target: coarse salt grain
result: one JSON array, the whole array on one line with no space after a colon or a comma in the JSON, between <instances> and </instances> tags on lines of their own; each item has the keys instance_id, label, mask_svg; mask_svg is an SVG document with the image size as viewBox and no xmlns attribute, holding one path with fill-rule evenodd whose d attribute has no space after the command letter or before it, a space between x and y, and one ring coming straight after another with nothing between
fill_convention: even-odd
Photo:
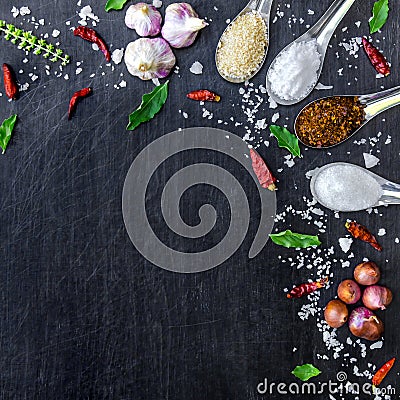
<instances>
[{"instance_id":1,"label":"coarse salt grain","mask_svg":"<svg viewBox=\"0 0 400 400\"><path fill-rule=\"evenodd\" d=\"M264 58L267 45L267 31L265 23L261 16L258 12L253 11L239 16L232 23L223 34L217 48L217 64L219 72L224 76L233 79L244 80L251 77L259 68Z\"/></svg>"},{"instance_id":2,"label":"coarse salt grain","mask_svg":"<svg viewBox=\"0 0 400 400\"><path fill-rule=\"evenodd\" d=\"M321 63L321 55L318 51L318 45L316 39L312 39L307 41L294 43L280 54L275 60L268 71L267 78L272 92L282 100L296 100L301 99L307 95L317 82L318 78L318 73Z\"/></svg>"},{"instance_id":3,"label":"coarse salt grain","mask_svg":"<svg viewBox=\"0 0 400 400\"><path fill-rule=\"evenodd\" d=\"M203 70L203 66L199 61L195 61L190 68L190 72L196 75L198 75L202 74Z\"/></svg>"}]
</instances>

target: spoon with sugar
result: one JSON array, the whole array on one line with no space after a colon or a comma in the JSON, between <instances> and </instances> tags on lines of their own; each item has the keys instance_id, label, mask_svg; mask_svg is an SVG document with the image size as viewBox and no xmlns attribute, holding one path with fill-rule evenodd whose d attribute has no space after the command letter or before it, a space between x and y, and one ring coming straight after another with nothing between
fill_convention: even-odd
<instances>
[{"instance_id":1,"label":"spoon with sugar","mask_svg":"<svg viewBox=\"0 0 400 400\"><path fill-rule=\"evenodd\" d=\"M267 55L269 43L269 26L271 7L273 0L251 0L246 6L227 27L222 34L218 43L215 54L215 60L218 72L226 80L233 83L241 83L247 81L257 74L263 65Z\"/></svg>"},{"instance_id":2,"label":"spoon with sugar","mask_svg":"<svg viewBox=\"0 0 400 400\"><path fill-rule=\"evenodd\" d=\"M353 164L340 162L325 165L312 171L312 176L310 184L311 193L316 200L323 206L335 211L345 212L358 211L384 205L396 204L400 204L400 185L390 181L364 168Z\"/></svg>"},{"instance_id":3,"label":"spoon with sugar","mask_svg":"<svg viewBox=\"0 0 400 400\"><path fill-rule=\"evenodd\" d=\"M275 58L272 62L268 70L266 78L266 85L268 93L273 100L279 104L286 105L292 105L298 103L309 95L317 83L321 74L328 45L333 34L339 24L355 1L356 0L335 0L319 21L301 36L285 47Z\"/></svg>"},{"instance_id":4,"label":"spoon with sugar","mask_svg":"<svg viewBox=\"0 0 400 400\"><path fill-rule=\"evenodd\" d=\"M321 98L310 103L301 110L295 120L295 132L300 141L306 146L314 148L329 148L337 145L347 140L354 135L372 119L384 111L400 104L400 86L380 92L366 95L340 95Z\"/></svg>"}]
</instances>

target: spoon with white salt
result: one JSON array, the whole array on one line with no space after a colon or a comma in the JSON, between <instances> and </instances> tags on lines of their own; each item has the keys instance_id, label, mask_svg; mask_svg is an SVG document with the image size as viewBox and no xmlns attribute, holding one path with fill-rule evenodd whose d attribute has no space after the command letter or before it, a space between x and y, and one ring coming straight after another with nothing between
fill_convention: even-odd
<instances>
[{"instance_id":1,"label":"spoon with white salt","mask_svg":"<svg viewBox=\"0 0 400 400\"><path fill-rule=\"evenodd\" d=\"M292 105L298 103L309 95L316 85L321 74L328 45L333 34L339 24L355 1L356 0L335 0L319 21L301 36L285 47L275 58L272 62L267 73L266 80L266 85L268 93L273 100L279 104L286 105Z\"/></svg>"},{"instance_id":2,"label":"spoon with white salt","mask_svg":"<svg viewBox=\"0 0 400 400\"><path fill-rule=\"evenodd\" d=\"M334 211L347 212L363 210L378 206L394 204L400 204L400 185L390 181L359 166L353 164L341 162L328 164L311 172L312 178L310 184L311 193L316 200L322 205Z\"/></svg>"},{"instance_id":3,"label":"spoon with white salt","mask_svg":"<svg viewBox=\"0 0 400 400\"><path fill-rule=\"evenodd\" d=\"M233 83L242 83L254 77L259 71L265 62L269 45L269 25L271 9L273 0L250 0L243 10L232 20L222 34L218 43L215 54L215 61L219 74L226 80Z\"/></svg>"}]
</instances>

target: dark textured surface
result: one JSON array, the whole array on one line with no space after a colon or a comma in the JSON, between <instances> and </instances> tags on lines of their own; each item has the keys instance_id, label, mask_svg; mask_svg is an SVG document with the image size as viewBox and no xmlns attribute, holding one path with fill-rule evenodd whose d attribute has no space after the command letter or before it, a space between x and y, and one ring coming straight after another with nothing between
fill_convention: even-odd
<instances>
[{"instance_id":1,"label":"dark textured surface","mask_svg":"<svg viewBox=\"0 0 400 400\"><path fill-rule=\"evenodd\" d=\"M326 349L313 319L303 322L296 316L302 302L287 302L282 289L310 277L308 269L296 270L279 263L277 254L294 255L294 251L278 248L270 242L258 257L250 261L246 257L251 241L247 239L235 256L214 270L190 276L170 273L148 264L136 251L125 232L121 211L121 193L126 173L136 154L156 137L185 126L215 126L217 117L225 120L240 114L238 94L238 87L223 81L216 72L213 60L214 49L227 19L232 17L245 5L245 1L193 1L196 11L214 20L191 48L177 52L182 78L174 74L171 79L171 94L166 105L158 117L133 134L125 131L128 113L139 103L141 94L154 86L128 76L123 64L116 67L117 73L101 75L102 55L92 51L89 44L74 37L64 22L69 19L77 26L76 1L36 1L29 3L16 2L16 6L29 5L35 18L45 18L47 25L38 32L62 31L59 40L75 62L84 60L82 73L76 77L74 64L65 69L71 78L67 81L46 76L42 58L30 55L28 64L22 63L23 53L1 39L0 60L25 71L22 80L26 82L29 71L40 75L18 102L10 104L2 96L0 112L1 121L15 111L19 116L18 126L6 154L0 157L1 262L0 273L1 296L0 307L1 362L0 397L6 399L185 399L201 400L255 399L257 383L266 377L270 380L290 382L293 366L311 361L324 371L324 379L334 378L342 361L318 361L315 356ZM398 84L398 30L400 14L394 9L381 37L381 48L393 63L393 74L384 80L376 80L374 71L361 52L359 59L337 59L335 54L342 39L368 32L367 21L373 1L357 0L332 40L321 82L334 85L334 91L313 92L309 99L332 93L367 93ZM349 160L362 165L362 156L371 146L356 146L350 141L330 152L304 151L304 158L281 175L278 196L278 211L283 211L288 203L303 209L302 195L310 196L304 172L328 162ZM376 231L382 226L389 232L381 240L385 252L380 254L361 243L355 243L353 265L368 256L384 266L384 279L397 294L399 287L397 261L400 249L393 239L398 235L398 206L381 210L382 215L353 214ZM263 83L267 66L275 54L295 36L305 31L305 25L296 24L289 30L286 17L292 13L312 24L331 2L314 0L310 2L291 1L291 12L278 0L273 6L273 16L279 3L287 15L271 27L272 36L267 64L254 80L257 85ZM390 147L379 143L381 163L373 171L400 182L399 156L398 109L393 109L369 124L357 138L375 136L378 131L393 135ZM90 2L101 21L97 28L114 47L123 47L136 36L125 28L123 12L105 13L100 2ZM361 370L367 369L367 361L381 364L396 353L399 322L399 306L396 295L394 305L385 313L386 329L384 348L362 360ZM225 232L228 215L223 197L215 192L203 193L196 189L185 201L194 210L187 214L188 223L195 223L198 204L212 199L221 215L219 228L208 240L211 246ZM184 93L203 86L215 89L222 97L224 102L207 106L216 113L213 120L202 119L197 103L186 101ZM72 121L65 120L70 93L87 85L93 86L94 95L82 103ZM338 237L344 236L343 225L346 215L336 219L330 212L327 233L321 236L325 246L337 245ZM181 164L177 158L155 182L153 207L148 211L154 215L164 178ZM271 140L271 147L260 150L274 168L281 165L284 153ZM292 226L293 230L312 232L316 229L290 217L277 228ZM204 75L194 76L187 70L196 59L204 64ZM293 107L279 110L291 123L304 102ZM0 16L11 22L10 3L3 0L0 4ZM113 84L119 82L118 72L123 72L129 88L115 91ZM334 263L335 284L350 273ZM222 160L227 168L240 179L241 169L233 162ZM320 297L324 303L335 294L333 287ZM274 111L264 106L262 113L269 121ZM191 116L184 120L177 112L182 108ZM240 127L228 126L232 132L243 135ZM393 373L386 382L394 384L398 377ZM307 15L308 7L316 11L314 16ZM338 336L345 338L348 332L345 328ZM356 28L354 21L362 21L361 29ZM344 68L343 76L338 76L338 68Z\"/></svg>"}]
</instances>

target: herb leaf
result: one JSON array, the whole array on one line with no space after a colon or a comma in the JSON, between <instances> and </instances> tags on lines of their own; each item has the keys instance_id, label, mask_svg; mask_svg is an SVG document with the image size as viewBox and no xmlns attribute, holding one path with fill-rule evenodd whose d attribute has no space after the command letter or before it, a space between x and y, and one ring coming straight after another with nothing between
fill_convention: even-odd
<instances>
[{"instance_id":1,"label":"herb leaf","mask_svg":"<svg viewBox=\"0 0 400 400\"><path fill-rule=\"evenodd\" d=\"M3 121L2 125L0 127L0 146L3 150L2 154L4 154L11 137L17 118L17 114L15 114Z\"/></svg>"},{"instance_id":2,"label":"herb leaf","mask_svg":"<svg viewBox=\"0 0 400 400\"><path fill-rule=\"evenodd\" d=\"M294 233L290 230L286 230L277 234L270 234L269 236L274 243L281 246L288 248L305 248L313 246L317 246L321 244L320 240L319 240L318 236L313 236L304 234Z\"/></svg>"},{"instance_id":3,"label":"herb leaf","mask_svg":"<svg viewBox=\"0 0 400 400\"><path fill-rule=\"evenodd\" d=\"M298 142L298 138L288 130L286 128L275 125L271 125L270 128L271 133L277 138L278 142L278 146L282 148L286 148L292 154L296 157L300 157L301 155L300 148Z\"/></svg>"},{"instance_id":4,"label":"herb leaf","mask_svg":"<svg viewBox=\"0 0 400 400\"><path fill-rule=\"evenodd\" d=\"M108 0L105 6L105 11L108 12L111 10L121 10L127 2L129 0Z\"/></svg>"},{"instance_id":5,"label":"herb leaf","mask_svg":"<svg viewBox=\"0 0 400 400\"><path fill-rule=\"evenodd\" d=\"M158 86L150 93L143 95L141 105L133 112L129 116L129 122L126 130L133 130L137 128L140 124L148 121L152 119L160 110L166 101L168 94L168 86L169 80L163 84Z\"/></svg>"},{"instance_id":6,"label":"herb leaf","mask_svg":"<svg viewBox=\"0 0 400 400\"><path fill-rule=\"evenodd\" d=\"M294 375L298 378L303 381L306 381L313 377L317 376L322 372L319 370L311 364L305 364L301 366L296 366L292 373Z\"/></svg>"},{"instance_id":7,"label":"herb leaf","mask_svg":"<svg viewBox=\"0 0 400 400\"><path fill-rule=\"evenodd\" d=\"M386 22L388 18L389 10L388 0L379 0L374 3L373 10L373 15L370 21L369 20L370 32L372 34L378 31Z\"/></svg>"}]
</instances>

